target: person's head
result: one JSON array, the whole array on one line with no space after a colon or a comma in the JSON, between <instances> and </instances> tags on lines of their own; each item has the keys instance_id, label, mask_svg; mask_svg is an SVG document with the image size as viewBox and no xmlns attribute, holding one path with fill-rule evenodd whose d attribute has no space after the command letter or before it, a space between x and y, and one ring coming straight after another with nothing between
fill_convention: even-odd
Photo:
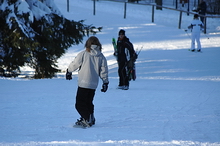
<instances>
[{"instance_id":1,"label":"person's head","mask_svg":"<svg viewBox=\"0 0 220 146\"><path fill-rule=\"evenodd\" d=\"M118 34L121 39L124 38L125 34L125 30L121 29Z\"/></svg>"},{"instance_id":2,"label":"person's head","mask_svg":"<svg viewBox=\"0 0 220 146\"><path fill-rule=\"evenodd\" d=\"M102 46L98 38L94 36L90 36L92 37L89 37L85 44L85 47L88 52L90 52L91 48L92 45L96 45L99 46L101 52Z\"/></svg>"},{"instance_id":3,"label":"person's head","mask_svg":"<svg viewBox=\"0 0 220 146\"><path fill-rule=\"evenodd\" d=\"M199 15L198 17L198 14L194 14L194 19L198 19Z\"/></svg>"}]
</instances>

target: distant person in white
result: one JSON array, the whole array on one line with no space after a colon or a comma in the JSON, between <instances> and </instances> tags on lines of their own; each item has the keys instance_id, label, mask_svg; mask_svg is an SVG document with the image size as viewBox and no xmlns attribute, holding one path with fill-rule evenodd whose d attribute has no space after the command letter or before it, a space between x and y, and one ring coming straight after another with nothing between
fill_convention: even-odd
<instances>
[{"instance_id":1,"label":"distant person in white","mask_svg":"<svg viewBox=\"0 0 220 146\"><path fill-rule=\"evenodd\" d=\"M190 28L192 32L191 39L191 51L195 51L195 39L197 43L197 51L200 52L201 50L200 36L200 32L201 30L204 26L204 24L200 21L198 17L199 17L197 13L196 15L195 13L193 21L191 23L188 27L189 30Z\"/></svg>"}]
</instances>

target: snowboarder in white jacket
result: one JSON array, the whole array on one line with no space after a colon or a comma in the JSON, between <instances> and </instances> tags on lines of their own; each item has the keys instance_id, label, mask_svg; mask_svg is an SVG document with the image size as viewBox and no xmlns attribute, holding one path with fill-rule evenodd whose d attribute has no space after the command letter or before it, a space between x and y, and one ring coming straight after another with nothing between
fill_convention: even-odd
<instances>
[{"instance_id":1,"label":"snowboarder in white jacket","mask_svg":"<svg viewBox=\"0 0 220 146\"><path fill-rule=\"evenodd\" d=\"M95 124L94 111L93 99L95 94L95 91L98 85L99 78L101 78L103 82L102 89L101 88L102 93L107 91L109 82L108 77L108 70L107 61L103 54L101 52L102 46L97 37L93 36L91 36L86 42L85 47L86 49L78 54L68 67L66 75L66 80L71 80L72 78L72 72L78 69L79 69L78 74L78 87L76 96L76 100L75 107L79 114L80 114L81 118L77 120L76 125L79 125L85 127L89 127Z\"/></svg>"},{"instance_id":2,"label":"snowboarder in white jacket","mask_svg":"<svg viewBox=\"0 0 220 146\"><path fill-rule=\"evenodd\" d=\"M196 15L195 13L193 21L191 23L188 27L189 30L190 28L192 32L191 39L191 51L195 51L195 40L197 43L197 51L200 52L201 50L200 36L200 32L201 30L204 26L204 24L200 21L198 17L199 17L197 13Z\"/></svg>"}]
</instances>

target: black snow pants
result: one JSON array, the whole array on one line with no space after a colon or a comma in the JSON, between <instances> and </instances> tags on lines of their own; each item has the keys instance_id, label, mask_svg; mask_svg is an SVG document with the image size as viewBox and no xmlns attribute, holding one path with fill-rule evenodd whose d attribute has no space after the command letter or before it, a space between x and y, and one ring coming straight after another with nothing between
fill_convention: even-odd
<instances>
[{"instance_id":1,"label":"black snow pants","mask_svg":"<svg viewBox=\"0 0 220 146\"><path fill-rule=\"evenodd\" d=\"M88 121L89 121L90 114L93 114L94 112L94 106L93 101L95 93L95 89L90 89L78 87L77 93L76 96L76 100L75 107L78 112L82 118L83 118Z\"/></svg>"},{"instance_id":2,"label":"black snow pants","mask_svg":"<svg viewBox=\"0 0 220 146\"><path fill-rule=\"evenodd\" d=\"M119 81L119 86L129 86L129 81L126 71L127 73L127 62L118 62L118 67L119 65L118 69Z\"/></svg>"}]
</instances>

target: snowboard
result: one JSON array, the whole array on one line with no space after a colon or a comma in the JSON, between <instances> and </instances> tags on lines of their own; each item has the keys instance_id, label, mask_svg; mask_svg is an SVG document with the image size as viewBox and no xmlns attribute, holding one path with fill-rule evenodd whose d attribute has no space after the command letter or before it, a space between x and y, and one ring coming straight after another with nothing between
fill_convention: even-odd
<instances>
[{"instance_id":1,"label":"snowboard","mask_svg":"<svg viewBox=\"0 0 220 146\"><path fill-rule=\"evenodd\" d=\"M116 58L117 61L118 59L118 53L116 39L114 38L112 38L112 42L114 50L114 55Z\"/></svg>"},{"instance_id":2,"label":"snowboard","mask_svg":"<svg viewBox=\"0 0 220 146\"><path fill-rule=\"evenodd\" d=\"M79 128L86 129L91 127L93 126L87 127L89 126L85 126L81 124L77 124L77 121L74 126L73 124L73 128Z\"/></svg>"},{"instance_id":3,"label":"snowboard","mask_svg":"<svg viewBox=\"0 0 220 146\"><path fill-rule=\"evenodd\" d=\"M129 78L128 77L129 81L132 80L134 80L135 82L136 78L136 73L135 62L138 57L138 56L141 51L143 47L143 45L139 51L138 52L138 48L135 52L135 55L137 56L135 56L128 61L128 66L127 64L128 70L128 76Z\"/></svg>"},{"instance_id":4,"label":"snowboard","mask_svg":"<svg viewBox=\"0 0 220 146\"><path fill-rule=\"evenodd\" d=\"M91 126L89 123L86 124L81 121L81 117L80 119L76 119L78 120L76 121L74 126L73 124L73 128L81 128L85 129L89 128L93 125L95 125L95 119L93 115L94 120L93 118L93 121Z\"/></svg>"},{"instance_id":5,"label":"snowboard","mask_svg":"<svg viewBox=\"0 0 220 146\"><path fill-rule=\"evenodd\" d=\"M127 72L128 80L131 81L129 80L134 80L135 81L136 80L136 76L135 63L133 60L129 60L127 64Z\"/></svg>"},{"instance_id":6,"label":"snowboard","mask_svg":"<svg viewBox=\"0 0 220 146\"><path fill-rule=\"evenodd\" d=\"M73 128L80 128L85 129L89 127L85 127L81 125L73 125Z\"/></svg>"}]
</instances>

